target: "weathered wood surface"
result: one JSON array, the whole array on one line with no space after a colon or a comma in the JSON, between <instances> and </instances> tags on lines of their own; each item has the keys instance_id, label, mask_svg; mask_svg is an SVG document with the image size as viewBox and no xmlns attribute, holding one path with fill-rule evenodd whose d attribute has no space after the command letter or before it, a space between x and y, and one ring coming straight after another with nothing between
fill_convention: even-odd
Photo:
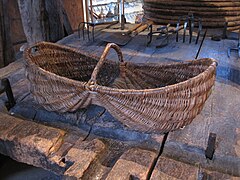
<instances>
[{"instance_id":1,"label":"weathered wood surface","mask_svg":"<svg viewBox=\"0 0 240 180\"><path fill-rule=\"evenodd\" d=\"M106 180L111 180L115 178L120 180L131 179L131 176L141 179L146 179L150 168L156 155L157 154L151 151L136 148L132 148L124 153L115 164L110 172L107 177Z\"/></svg>"},{"instance_id":2,"label":"weathered wood surface","mask_svg":"<svg viewBox=\"0 0 240 180\"><path fill-rule=\"evenodd\" d=\"M14 51L11 38L10 29L10 23L9 18L10 20L9 13L5 7L6 7L8 2L7 0L1 0L0 3L0 67L2 67L7 66L7 65L15 60L14 53L15 55Z\"/></svg>"},{"instance_id":3,"label":"weathered wood surface","mask_svg":"<svg viewBox=\"0 0 240 180\"><path fill-rule=\"evenodd\" d=\"M48 22L47 27L49 30L49 39L51 42L55 42L72 33L72 30L66 14L64 9L63 4L61 0L47 0L49 1L45 1L45 7L47 14L47 18L46 16ZM45 19L44 19L45 21L47 20Z\"/></svg>"},{"instance_id":4,"label":"weathered wood surface","mask_svg":"<svg viewBox=\"0 0 240 180\"><path fill-rule=\"evenodd\" d=\"M3 34L1 29L0 34L0 61L1 59L0 64L4 64L4 56L3 51L4 53L3 44ZM2 28L2 18L0 18L0 23Z\"/></svg>"},{"instance_id":5,"label":"weathered wood surface","mask_svg":"<svg viewBox=\"0 0 240 180\"><path fill-rule=\"evenodd\" d=\"M18 52L20 47L25 43L27 42L26 37L24 32L20 13L17 0L7 0L9 1L4 1L6 2L4 6L4 12L8 12L9 16L7 23L8 23L10 27L10 31L7 33L10 33L13 46L15 51ZM67 34L71 34L72 33L72 29L77 30L77 29L79 22L83 21L83 13L82 4L81 0L71 1L69 1L65 0L61 6L63 6L61 14L63 14L62 19L65 30L62 31L66 30ZM56 23L54 20L54 24Z\"/></svg>"},{"instance_id":6,"label":"weathered wood surface","mask_svg":"<svg viewBox=\"0 0 240 180\"><path fill-rule=\"evenodd\" d=\"M25 35L26 35L27 41L30 45L40 41L47 40L48 40L49 36L48 28L46 19L47 14L44 7L44 1L36 1L28 0L26 1L22 0L18 0L19 11L20 11L23 27Z\"/></svg>"},{"instance_id":7,"label":"weathered wood surface","mask_svg":"<svg viewBox=\"0 0 240 180\"><path fill-rule=\"evenodd\" d=\"M200 165L192 166L188 164L185 164L181 162L171 159L164 157L160 157L154 170L152 175L151 180L167 179L171 180L182 179L192 180L201 179L227 179L232 179L234 180L239 178L234 178L229 175L220 173L215 171L208 171L204 169L202 169Z\"/></svg>"},{"instance_id":8,"label":"weathered wood surface","mask_svg":"<svg viewBox=\"0 0 240 180\"><path fill-rule=\"evenodd\" d=\"M67 33L71 33L71 29L69 28L70 26L67 18L63 16L67 15L62 13L64 13L62 1L58 0L53 0L43 1L39 0L35 1L31 0L18 0L18 3L24 30L28 43L31 45L37 42L42 41L50 41L55 42L60 39L69 34L64 34Z\"/></svg>"},{"instance_id":9,"label":"weathered wood surface","mask_svg":"<svg viewBox=\"0 0 240 180\"><path fill-rule=\"evenodd\" d=\"M37 123L24 120L2 113L1 115L0 138L0 152L5 155L9 156L14 159L20 162L23 162L52 171L58 174L67 176L72 177L81 178L92 163L97 159L99 154L104 150L105 146L100 140L96 139L89 141L83 141L82 135L76 133L68 132L63 130L42 125Z\"/></svg>"},{"instance_id":10,"label":"weathered wood surface","mask_svg":"<svg viewBox=\"0 0 240 180\"><path fill-rule=\"evenodd\" d=\"M0 125L0 153L7 155L18 161L26 163L52 171L65 178L88 179L98 178L103 179L124 179L135 178L143 180L147 177L149 170L156 155L155 151L134 147L130 144L109 140L102 140L91 137L85 140L85 135L73 130L67 129L64 130L43 125L34 122L16 118L5 113L1 113ZM195 179L201 176L202 173L207 174L214 178L221 179L235 179L234 177L217 172L208 171L204 169L179 162L162 156L158 161L156 166L150 179ZM120 148L124 147L124 149L119 151L118 148Z\"/></svg>"},{"instance_id":11,"label":"weathered wood surface","mask_svg":"<svg viewBox=\"0 0 240 180\"><path fill-rule=\"evenodd\" d=\"M215 88L202 113L188 126L181 130L171 132L165 145L163 156L167 156L160 158L152 175L152 179L157 179L161 177L187 179L188 172L191 172L191 177L199 175L198 166L204 172L220 179L234 179L230 175L240 176L240 156L239 152L240 148L239 142L240 114L238 110L240 103L239 94L240 96L240 62L236 59L237 55L233 53L230 59L227 58L227 47L236 45L236 41L228 40L223 40L219 42L211 41L208 36L199 57L210 57L215 58L219 61L218 72L218 76ZM60 154L53 157L55 164L60 159L67 155L77 141L77 146L81 146L71 153L78 152L81 158L86 156L86 164L73 166L71 171L62 171L63 163L57 164L58 173L78 177L97 177L110 178L114 174L119 174L128 177L131 175L141 179L146 176L146 170L149 165L143 164L134 154L135 150L131 150L135 146L139 147L139 154L143 151L149 154L147 160L151 162L151 158L156 155L156 150L162 142L162 136L156 134L148 135L137 132L132 132L119 124L110 114L101 107L91 106L90 108L78 111L74 114L70 113L62 114L47 112L34 102L30 94L28 88L29 84L24 75L25 70L21 60L16 65L15 70L11 71L14 66L5 68L0 73L1 77L10 77L17 103L12 111L17 115L25 116L40 123L49 124L57 129L63 130L67 134L70 132L83 132L83 129L91 134L95 134L98 137L104 137L104 140L95 140L91 143L92 137L88 137L89 143L98 144L99 150L90 150L91 157L85 155L80 142L86 137L86 134L73 136L76 138L73 143L67 142L62 147L58 147ZM125 60L136 62L157 62L166 63L194 59L198 49L199 45L184 43L180 42L176 44L174 36L171 38L168 46L160 49L154 47L160 42L154 39L150 46L146 48L146 32L143 32L122 48ZM76 33L60 41L60 43L83 49L88 52L100 56L104 48L105 43L101 42L99 34L96 37L96 42L91 42L79 40ZM217 133L217 144L213 161L207 161L204 154L204 150L206 149L208 136L210 132ZM112 138L123 141L110 146L106 141L113 142ZM116 55L113 50L107 58L115 59ZM0 98L2 103L7 100L4 94ZM127 166L135 167L133 169L125 170ZM206 171L205 169L219 171L215 172ZM128 154L129 158L121 158ZM171 160L171 158L179 160L182 162ZM56 167L51 165L46 168ZM131 157L135 157L136 161L132 159ZM175 166L179 167L177 172ZM162 166L166 163L166 168ZM185 163L192 164L187 166ZM146 150L147 146L150 150Z\"/></svg>"},{"instance_id":12,"label":"weathered wood surface","mask_svg":"<svg viewBox=\"0 0 240 180\"><path fill-rule=\"evenodd\" d=\"M79 23L84 21L83 8L82 0L70 0L72 1L67 0L63 0L64 7L68 16L69 20L70 23L73 30L73 31L77 31Z\"/></svg>"},{"instance_id":13,"label":"weathered wood surface","mask_svg":"<svg viewBox=\"0 0 240 180\"><path fill-rule=\"evenodd\" d=\"M7 10L9 14L10 31L11 35L12 43L14 47L15 52L18 52L20 48L23 43L26 43L26 37L23 30L23 27L19 10L18 5L18 4L17 0L10 0L6 1L8 2L6 6L5 7Z\"/></svg>"}]
</instances>

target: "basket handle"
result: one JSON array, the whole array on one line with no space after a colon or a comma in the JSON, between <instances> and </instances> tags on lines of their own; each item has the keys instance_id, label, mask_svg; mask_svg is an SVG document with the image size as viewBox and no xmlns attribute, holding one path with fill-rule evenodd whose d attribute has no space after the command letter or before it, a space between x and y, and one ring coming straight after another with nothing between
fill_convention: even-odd
<instances>
[{"instance_id":1,"label":"basket handle","mask_svg":"<svg viewBox=\"0 0 240 180\"><path fill-rule=\"evenodd\" d=\"M112 48L117 52L118 58L120 62L124 62L123 59L123 57L120 47L114 43L108 43L104 50L104 51L101 56L100 59L97 64L92 73L91 78L88 83L88 85L96 85L97 80L96 79L100 69L104 63L104 61L105 61L108 54L111 48Z\"/></svg>"}]
</instances>

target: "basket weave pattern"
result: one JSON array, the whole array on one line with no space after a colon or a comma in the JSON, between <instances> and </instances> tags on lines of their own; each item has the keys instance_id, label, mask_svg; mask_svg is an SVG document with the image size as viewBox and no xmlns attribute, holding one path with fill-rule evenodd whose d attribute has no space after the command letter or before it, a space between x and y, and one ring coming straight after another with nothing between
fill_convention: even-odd
<instances>
[{"instance_id":1,"label":"basket weave pattern","mask_svg":"<svg viewBox=\"0 0 240 180\"><path fill-rule=\"evenodd\" d=\"M147 132L156 132L160 133L169 131L180 128L190 123L202 109L205 102L209 96L215 81L216 65L216 61L212 59L202 59L198 60L167 64L136 64L128 62L124 62L120 48L114 44L108 44L99 61L97 57L87 55L83 52L64 46L51 43L41 42L30 48L25 51L25 55L27 63L27 76L31 84L31 91L35 99L46 109L50 111L67 112L73 112L80 108L84 108L91 104L99 105L104 107L116 118L125 125L135 130ZM111 47L115 49L119 58L119 62L115 62L105 59Z\"/></svg>"}]
</instances>

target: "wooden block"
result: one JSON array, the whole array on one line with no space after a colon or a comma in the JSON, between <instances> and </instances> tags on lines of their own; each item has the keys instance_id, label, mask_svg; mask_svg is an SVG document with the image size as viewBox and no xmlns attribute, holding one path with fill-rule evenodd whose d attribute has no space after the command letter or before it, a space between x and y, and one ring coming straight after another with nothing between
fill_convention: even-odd
<instances>
[{"instance_id":1,"label":"wooden block","mask_svg":"<svg viewBox=\"0 0 240 180\"><path fill-rule=\"evenodd\" d=\"M108 175L106 179L109 180L115 179L122 180L133 178L144 179L146 179L147 176L152 163L156 155L154 152L137 148L132 148L124 153L116 163Z\"/></svg>"},{"instance_id":2,"label":"wooden block","mask_svg":"<svg viewBox=\"0 0 240 180\"><path fill-rule=\"evenodd\" d=\"M184 163L167 158L163 157L159 157L158 161L152 175L151 180L168 179L181 179L194 180L197 178L198 172L198 168Z\"/></svg>"},{"instance_id":3,"label":"wooden block","mask_svg":"<svg viewBox=\"0 0 240 180\"><path fill-rule=\"evenodd\" d=\"M1 124L0 129L0 151L5 154L18 161L22 162L54 171L59 173L63 171L59 165L49 160L48 157L52 153L58 150L62 144L62 140L66 132L62 130L55 128L49 127L39 124L25 120L22 120L18 118L1 113L0 124Z\"/></svg>"},{"instance_id":4,"label":"wooden block","mask_svg":"<svg viewBox=\"0 0 240 180\"><path fill-rule=\"evenodd\" d=\"M66 164L70 164L71 166L65 171L64 175L68 177L74 177L78 179L82 178L86 175L87 176L89 168L91 167L94 162L98 160L98 159L104 151L105 150L105 146L103 142L98 139L96 139L89 141L82 141L82 139L81 139L76 142L76 143L68 152L66 156L65 155L65 160Z\"/></svg>"}]
</instances>

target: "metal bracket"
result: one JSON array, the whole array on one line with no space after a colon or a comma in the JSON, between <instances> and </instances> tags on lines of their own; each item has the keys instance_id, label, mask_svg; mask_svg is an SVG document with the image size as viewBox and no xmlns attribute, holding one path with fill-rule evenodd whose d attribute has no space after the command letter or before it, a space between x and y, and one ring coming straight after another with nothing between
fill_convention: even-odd
<instances>
[{"instance_id":1,"label":"metal bracket","mask_svg":"<svg viewBox=\"0 0 240 180\"><path fill-rule=\"evenodd\" d=\"M238 56L240 59L240 31L239 29L238 38L238 44L236 48L228 48L228 57L230 58L232 50L233 51L237 51L238 52Z\"/></svg>"},{"instance_id":2,"label":"metal bracket","mask_svg":"<svg viewBox=\"0 0 240 180\"><path fill-rule=\"evenodd\" d=\"M194 27L195 19L198 23L198 32L197 37L195 43L196 44L198 43L199 37L202 30L202 22L201 18L197 17L194 17L193 14L189 14L188 16L180 16L178 19L178 20L176 28L176 42L178 42L179 36L180 23L183 19L184 20L183 29L184 27L183 38L183 43L185 43L185 39L186 35L187 27L189 27L189 34L190 36L189 43L193 42L192 41L192 37L194 29Z\"/></svg>"},{"instance_id":3,"label":"metal bracket","mask_svg":"<svg viewBox=\"0 0 240 180\"><path fill-rule=\"evenodd\" d=\"M222 37L223 39L227 39L227 34L228 22L225 22L224 25Z\"/></svg>"},{"instance_id":4,"label":"metal bracket","mask_svg":"<svg viewBox=\"0 0 240 180\"><path fill-rule=\"evenodd\" d=\"M5 78L1 80L0 93L1 95L3 92L7 92L6 93L8 100L5 104L8 110L10 110L16 103L15 99L14 98L11 86L9 80L6 78Z\"/></svg>"},{"instance_id":5,"label":"metal bracket","mask_svg":"<svg viewBox=\"0 0 240 180\"><path fill-rule=\"evenodd\" d=\"M212 160L213 158L213 157L215 150L216 138L216 134L214 133L210 133L209 135L207 149L206 147L205 153L205 157L208 159Z\"/></svg>"},{"instance_id":6,"label":"metal bracket","mask_svg":"<svg viewBox=\"0 0 240 180\"><path fill-rule=\"evenodd\" d=\"M152 25L153 24L149 25L148 29L150 29L150 31L147 36L147 37L149 40L147 43L148 46L152 41L152 38L153 34L158 34L159 32L159 37L163 36L163 35L165 36L164 40L167 40L167 45L168 43L168 39L169 33L168 29L170 25L169 23L167 26L162 26L158 28L157 27L157 31L153 31L152 29ZM162 46L160 45L158 46L156 47L158 47Z\"/></svg>"}]
</instances>

